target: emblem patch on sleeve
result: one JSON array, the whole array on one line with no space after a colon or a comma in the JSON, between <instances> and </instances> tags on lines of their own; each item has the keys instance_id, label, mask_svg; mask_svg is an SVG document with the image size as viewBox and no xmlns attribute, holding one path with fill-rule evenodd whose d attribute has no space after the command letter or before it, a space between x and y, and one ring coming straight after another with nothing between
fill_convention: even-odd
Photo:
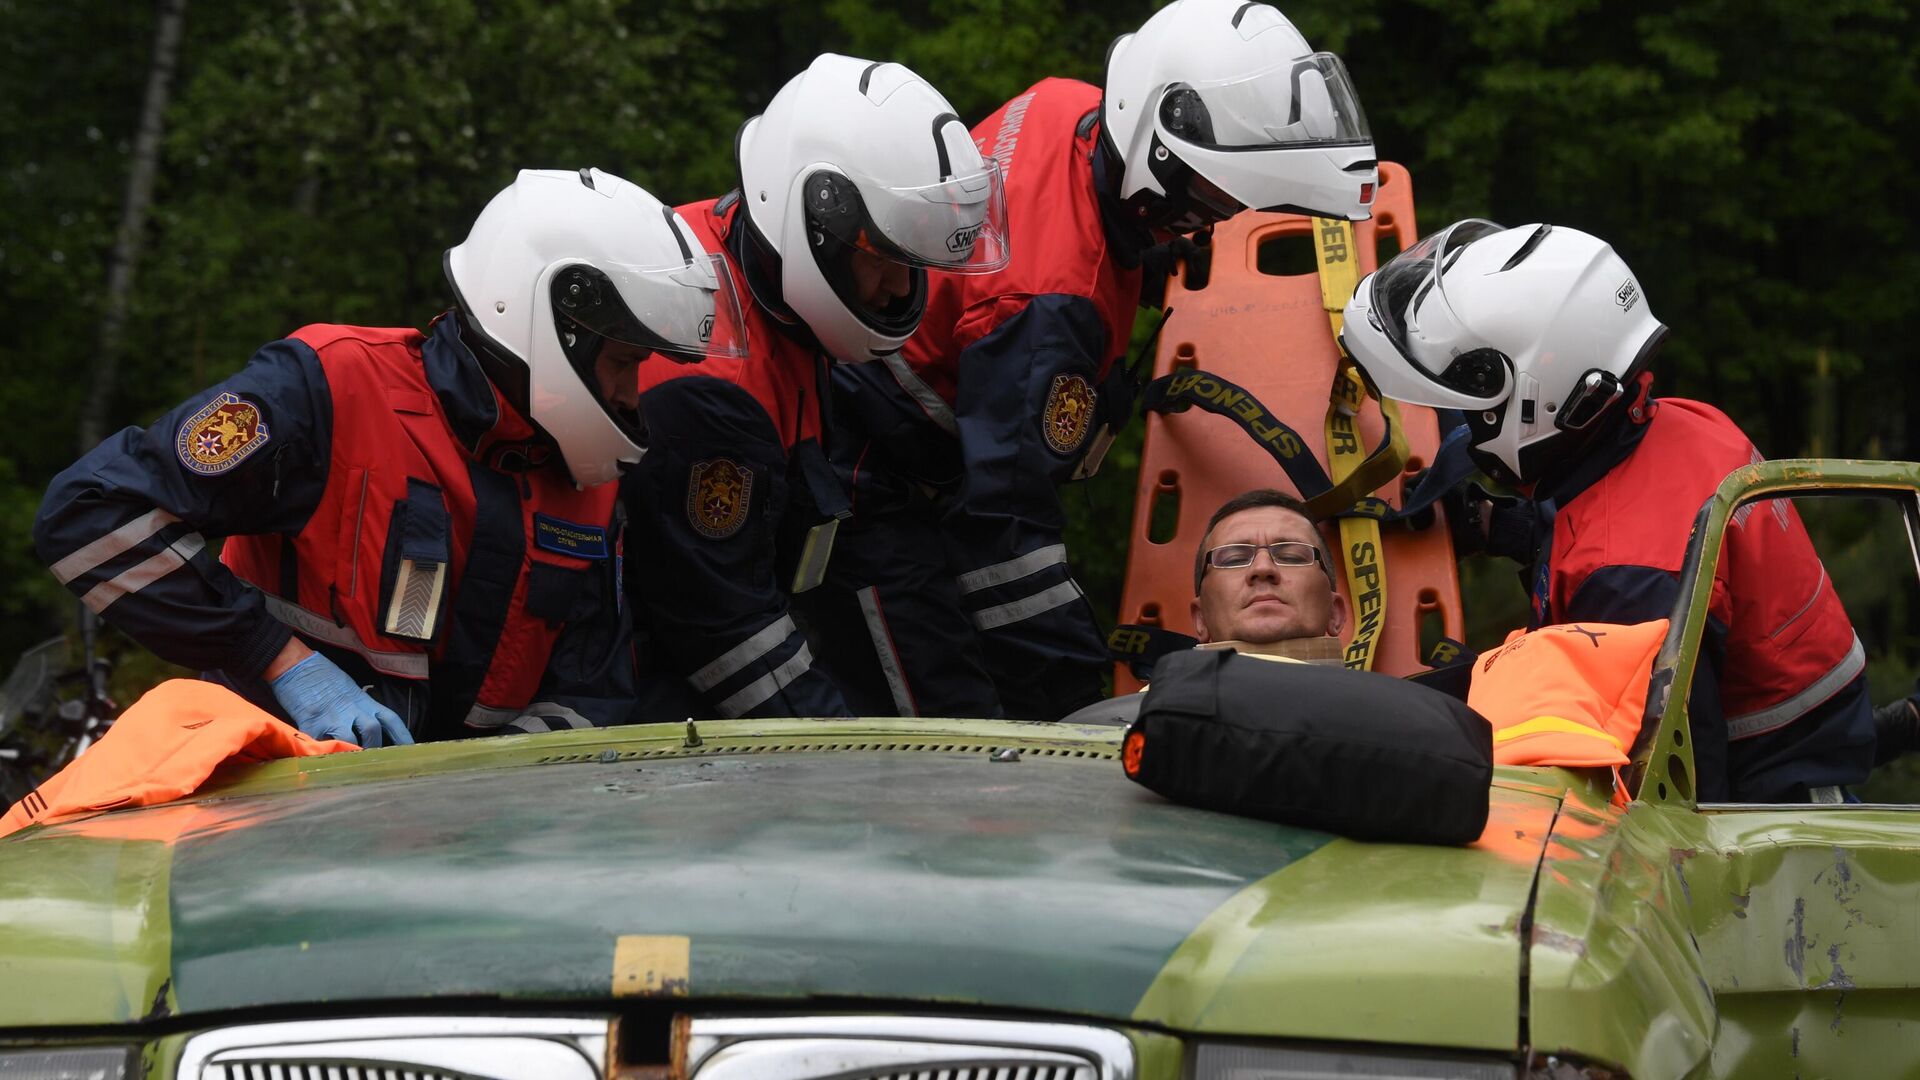
<instances>
[{"instance_id":1,"label":"emblem patch on sleeve","mask_svg":"<svg viewBox=\"0 0 1920 1080\"><path fill-rule=\"evenodd\" d=\"M696 463L692 466L688 488L687 511L690 524L700 534L712 539L724 539L739 531L748 514L753 476L749 470L728 459L721 458Z\"/></svg>"},{"instance_id":2,"label":"emblem patch on sleeve","mask_svg":"<svg viewBox=\"0 0 1920 1080\"><path fill-rule=\"evenodd\" d=\"M183 423L176 438L177 455L184 466L193 472L210 476L228 472L269 442L269 432L256 405L230 393L221 393Z\"/></svg>"},{"instance_id":3,"label":"emblem patch on sleeve","mask_svg":"<svg viewBox=\"0 0 1920 1080\"><path fill-rule=\"evenodd\" d=\"M1049 447L1058 454L1067 455L1077 451L1084 441L1091 423L1095 402L1094 391L1085 378L1074 374L1063 374L1055 377L1051 385L1042 423L1044 436Z\"/></svg>"}]
</instances>

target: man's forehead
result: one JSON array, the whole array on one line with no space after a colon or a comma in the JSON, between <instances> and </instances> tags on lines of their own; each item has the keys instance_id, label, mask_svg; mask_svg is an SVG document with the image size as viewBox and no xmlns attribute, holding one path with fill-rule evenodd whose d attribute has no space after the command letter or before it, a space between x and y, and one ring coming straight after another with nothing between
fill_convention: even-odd
<instances>
[{"instance_id":1,"label":"man's forehead","mask_svg":"<svg viewBox=\"0 0 1920 1080\"><path fill-rule=\"evenodd\" d=\"M1261 506L1235 512L1222 519L1215 527L1210 541L1215 545L1226 543L1291 539L1312 543L1319 535L1311 524L1300 512L1277 506Z\"/></svg>"}]
</instances>

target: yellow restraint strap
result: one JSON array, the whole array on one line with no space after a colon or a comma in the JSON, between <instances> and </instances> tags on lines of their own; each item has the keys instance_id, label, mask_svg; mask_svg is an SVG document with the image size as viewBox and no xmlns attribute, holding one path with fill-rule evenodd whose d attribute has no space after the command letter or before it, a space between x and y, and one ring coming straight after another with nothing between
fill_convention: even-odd
<instances>
[{"instance_id":1,"label":"yellow restraint strap","mask_svg":"<svg viewBox=\"0 0 1920 1080\"><path fill-rule=\"evenodd\" d=\"M1363 454L1356 417L1366 397L1365 383L1343 347L1331 389L1325 425L1329 477L1336 489L1356 490L1349 480L1367 485L1358 494L1369 493L1398 475L1408 457L1396 404L1383 398L1380 403L1392 433L1392 444L1371 456ZM1370 670L1373 666L1385 614L1386 584L1379 524L1370 517L1348 516L1340 518L1341 549L1353 608L1354 632L1342 658L1347 669ZM1323 303L1337 345L1342 327L1342 313L1359 280L1352 223L1339 219L1313 218L1315 246Z\"/></svg>"}]
</instances>

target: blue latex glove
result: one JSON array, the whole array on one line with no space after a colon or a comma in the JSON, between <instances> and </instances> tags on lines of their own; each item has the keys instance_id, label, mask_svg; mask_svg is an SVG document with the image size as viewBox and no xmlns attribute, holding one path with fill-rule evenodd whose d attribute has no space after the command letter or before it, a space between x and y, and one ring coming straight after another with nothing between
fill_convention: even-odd
<instances>
[{"instance_id":1,"label":"blue latex glove","mask_svg":"<svg viewBox=\"0 0 1920 1080\"><path fill-rule=\"evenodd\" d=\"M363 748L411 744L413 740L403 721L393 711L377 703L346 674L318 652L303 659L270 683L275 696L300 731L316 739L336 739L354 743Z\"/></svg>"}]
</instances>

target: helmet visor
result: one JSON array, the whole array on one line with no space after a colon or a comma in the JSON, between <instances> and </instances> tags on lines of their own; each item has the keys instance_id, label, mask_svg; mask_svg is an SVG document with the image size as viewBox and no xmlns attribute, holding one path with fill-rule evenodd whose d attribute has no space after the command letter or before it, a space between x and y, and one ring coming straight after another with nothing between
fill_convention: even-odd
<instances>
[{"instance_id":1,"label":"helmet visor","mask_svg":"<svg viewBox=\"0 0 1920 1080\"><path fill-rule=\"evenodd\" d=\"M964 274L985 274L1004 268L1009 258L1005 179L998 162L988 157L978 170L921 186L890 185L869 177L851 176L859 192L857 214L830 215L818 222L845 244L907 265Z\"/></svg>"},{"instance_id":2,"label":"helmet visor","mask_svg":"<svg viewBox=\"0 0 1920 1080\"><path fill-rule=\"evenodd\" d=\"M1251 73L1217 81L1195 82L1171 89L1160 102L1160 127L1168 136L1212 150L1239 151L1342 145L1371 145L1370 129L1343 62L1332 53L1319 52Z\"/></svg>"},{"instance_id":3,"label":"helmet visor","mask_svg":"<svg viewBox=\"0 0 1920 1080\"><path fill-rule=\"evenodd\" d=\"M1467 326L1445 297L1444 274L1468 244L1506 230L1485 219L1464 219L1408 248L1371 275L1369 317L1407 361L1429 379L1449 389L1478 398L1497 397L1499 388L1488 381L1496 373L1504 383L1504 372L1495 373L1471 355L1435 355L1429 341L1454 341Z\"/></svg>"},{"instance_id":4,"label":"helmet visor","mask_svg":"<svg viewBox=\"0 0 1920 1080\"><path fill-rule=\"evenodd\" d=\"M648 267L600 261L563 266L552 276L551 297L557 327L563 334L571 330L652 352L682 363L695 363L710 357L742 358L747 355L742 306L732 278L721 256L689 253L684 266Z\"/></svg>"}]
</instances>

